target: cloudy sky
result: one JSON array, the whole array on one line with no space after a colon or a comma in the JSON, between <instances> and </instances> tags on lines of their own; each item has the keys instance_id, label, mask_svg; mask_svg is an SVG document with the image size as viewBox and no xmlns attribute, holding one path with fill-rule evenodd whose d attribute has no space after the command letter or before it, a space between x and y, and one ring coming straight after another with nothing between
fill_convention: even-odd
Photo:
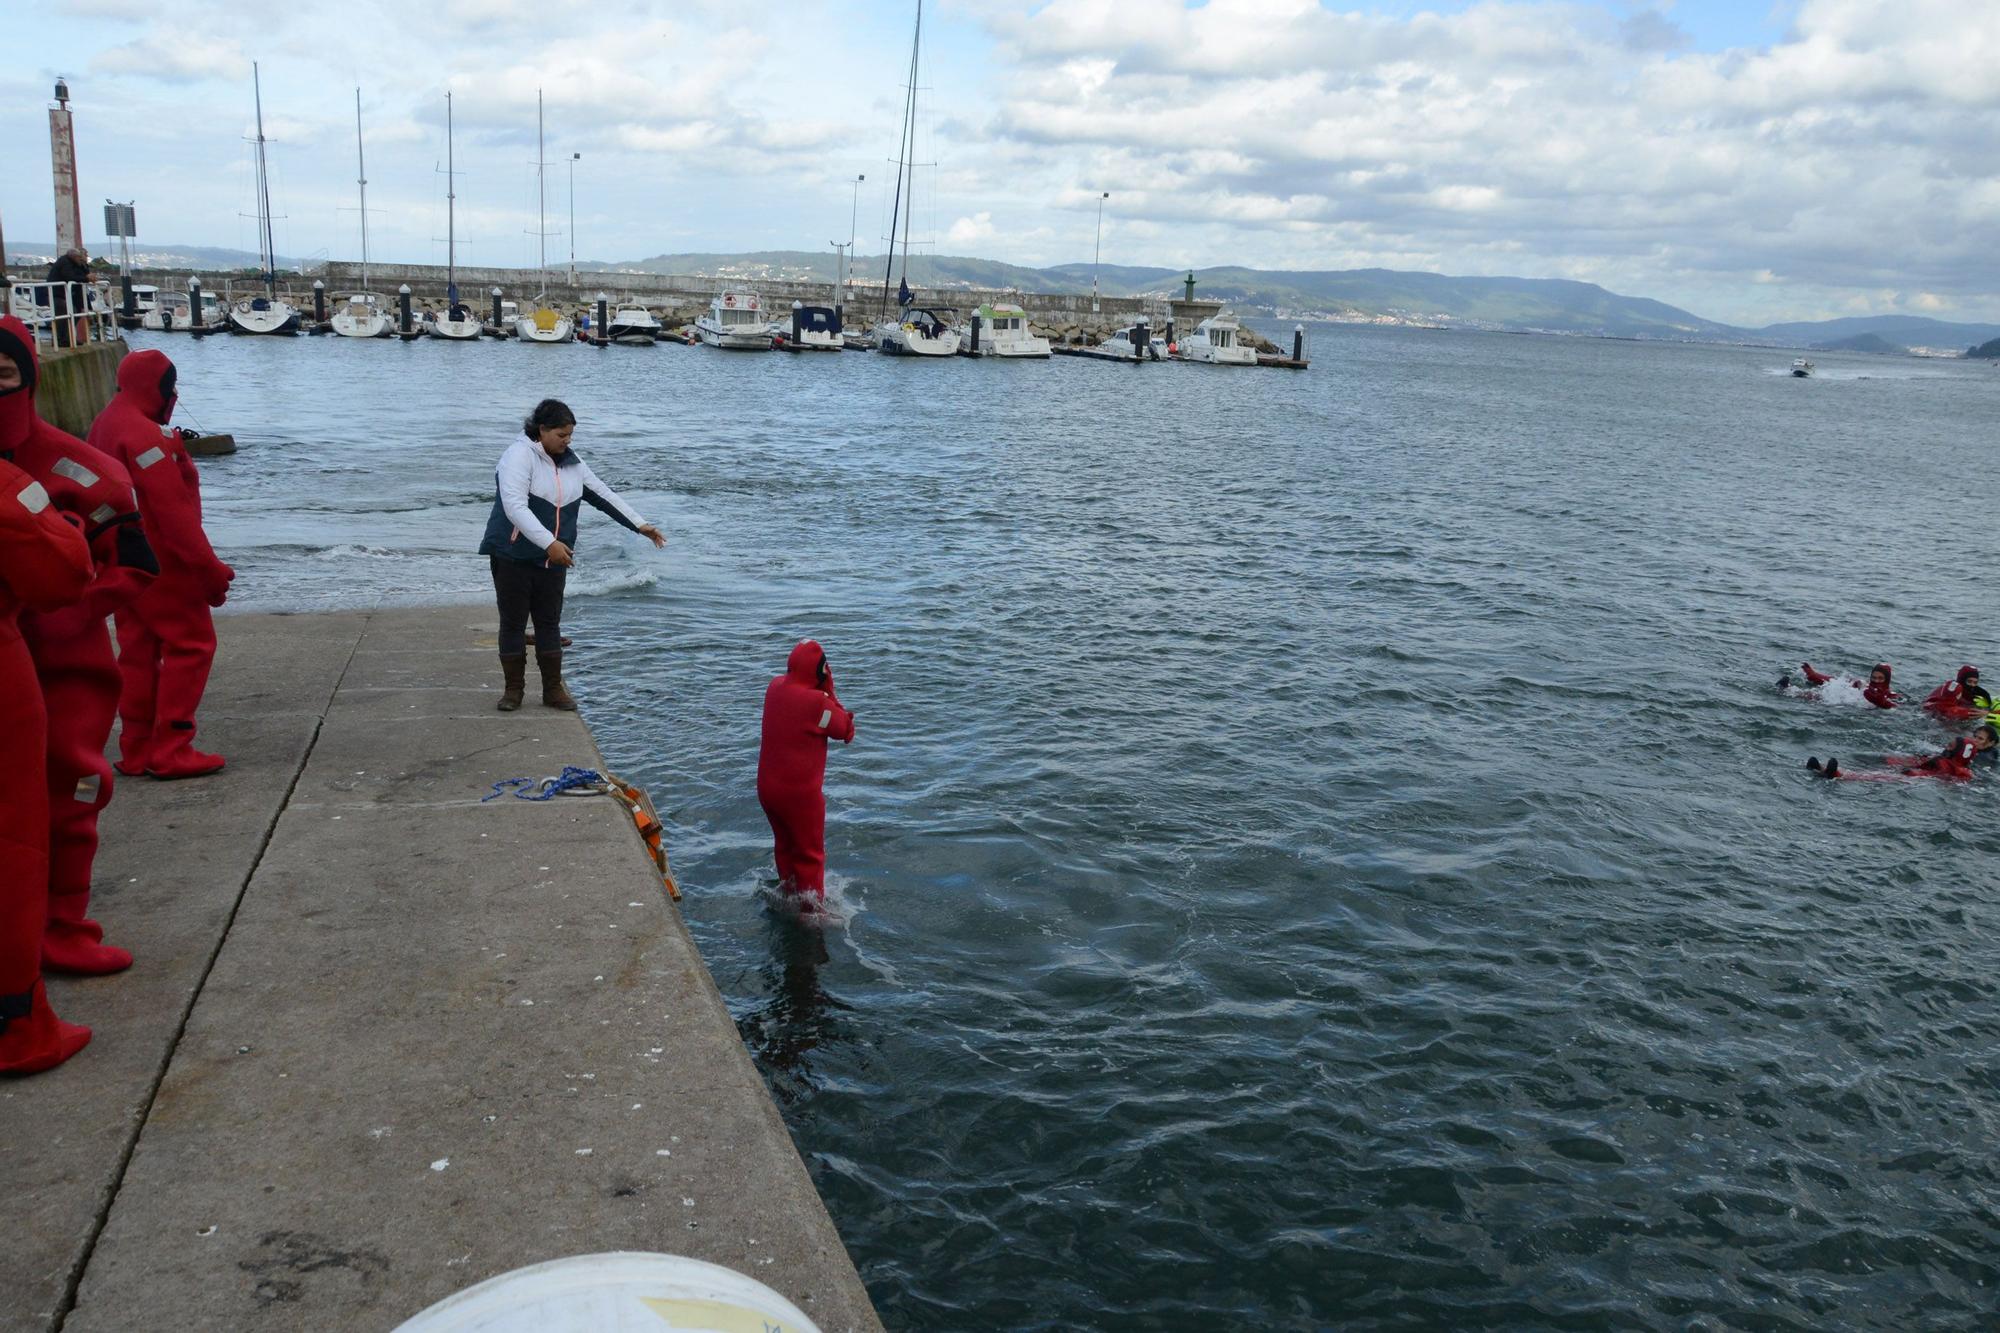
<instances>
[{"instance_id":1,"label":"cloudy sky","mask_svg":"<svg viewBox=\"0 0 2000 1333\"><path fill-rule=\"evenodd\" d=\"M1602 0L1591 3L1236 0L928 0L916 239L939 250L1039 265L1090 259L1100 192L1106 263L1385 268L1584 279L1737 323L1890 311L2000 320L2000 3L1989 0ZM574 166L577 254L612 261L675 251L819 248L846 235L856 175L863 251L881 248L915 4L898 1L376 0L285 6L250 0L46 0L9 17L11 58L0 78L0 220L15 244L53 235L44 110L56 73L72 82L88 238L98 239L103 198L136 199L143 242L255 247L250 180L251 60L261 62L281 253L354 257L359 247L353 115L359 85L367 133L371 249L379 258L442 261L445 91L454 92L461 257L486 264L535 263L535 93L547 101L550 256L568 257L569 170Z\"/></svg>"}]
</instances>

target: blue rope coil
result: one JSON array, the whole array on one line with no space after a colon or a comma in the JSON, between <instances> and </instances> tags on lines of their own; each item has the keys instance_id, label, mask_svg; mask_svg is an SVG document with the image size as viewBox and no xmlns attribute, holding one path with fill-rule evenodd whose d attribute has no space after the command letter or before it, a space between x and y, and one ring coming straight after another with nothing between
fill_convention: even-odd
<instances>
[{"instance_id":1,"label":"blue rope coil","mask_svg":"<svg viewBox=\"0 0 2000 1333\"><path fill-rule=\"evenodd\" d=\"M573 790L602 784L605 780L601 774L593 769L566 766L560 775L544 778L520 777L507 779L494 783L492 791L480 800L482 804L509 793L516 799L532 801L546 801Z\"/></svg>"}]
</instances>

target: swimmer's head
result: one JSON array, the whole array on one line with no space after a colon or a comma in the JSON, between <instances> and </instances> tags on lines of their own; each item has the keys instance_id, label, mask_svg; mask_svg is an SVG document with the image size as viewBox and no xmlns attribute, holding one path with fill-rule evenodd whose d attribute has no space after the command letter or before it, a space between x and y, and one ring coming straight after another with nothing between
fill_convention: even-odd
<instances>
[{"instance_id":1,"label":"swimmer's head","mask_svg":"<svg viewBox=\"0 0 2000 1333\"><path fill-rule=\"evenodd\" d=\"M1956 679L1961 686L1978 683L1980 671L1975 665L1962 665L1957 674Z\"/></svg>"},{"instance_id":2,"label":"swimmer's head","mask_svg":"<svg viewBox=\"0 0 2000 1333\"><path fill-rule=\"evenodd\" d=\"M1972 742L1975 750L1984 751L2000 743L2000 727L1990 722L1981 726L1973 733Z\"/></svg>"},{"instance_id":3,"label":"swimmer's head","mask_svg":"<svg viewBox=\"0 0 2000 1333\"><path fill-rule=\"evenodd\" d=\"M1877 665L1870 671L1870 685L1876 685L1886 686L1891 683L1892 671L1890 664L1882 663Z\"/></svg>"}]
</instances>

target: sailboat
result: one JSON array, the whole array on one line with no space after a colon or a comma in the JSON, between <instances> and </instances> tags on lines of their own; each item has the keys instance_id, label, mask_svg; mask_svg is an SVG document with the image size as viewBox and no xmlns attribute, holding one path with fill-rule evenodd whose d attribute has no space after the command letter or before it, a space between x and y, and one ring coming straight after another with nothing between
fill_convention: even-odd
<instances>
[{"instance_id":1,"label":"sailboat","mask_svg":"<svg viewBox=\"0 0 2000 1333\"><path fill-rule=\"evenodd\" d=\"M260 258L265 295L233 303L228 320L231 332L266 335L294 335L302 325L299 312L287 302L279 298L276 291L274 238L272 230L266 145L262 122L260 77L257 64L253 62L253 85L256 95L257 136L256 149Z\"/></svg>"},{"instance_id":2,"label":"sailboat","mask_svg":"<svg viewBox=\"0 0 2000 1333\"><path fill-rule=\"evenodd\" d=\"M543 144L542 94L538 88L538 144L537 167L538 195L538 241L540 248L541 289L538 293L535 308L515 320L514 330L518 338L528 341L544 343L565 343L572 340L571 320L547 304L546 289L545 166Z\"/></svg>"},{"instance_id":3,"label":"sailboat","mask_svg":"<svg viewBox=\"0 0 2000 1333\"><path fill-rule=\"evenodd\" d=\"M899 144L898 175L889 238L890 242L881 303L882 318L875 332L875 348L884 354L926 357L952 357L958 351L959 339L949 325L950 311L935 311L914 306L907 280L908 270L910 218L914 211L915 133L914 117L917 94L923 0L918 0L902 135ZM889 281L896 264L896 227L899 215L902 225L902 275L899 281L899 316L888 318ZM909 207L904 209L905 179L909 181Z\"/></svg>"},{"instance_id":4,"label":"sailboat","mask_svg":"<svg viewBox=\"0 0 2000 1333\"><path fill-rule=\"evenodd\" d=\"M337 335L354 338L387 338L392 331L390 318L379 297L368 289L368 232L366 198L365 158L363 146L361 111L361 90L356 87L357 164L361 227L361 290L350 293L345 302L331 315L330 326Z\"/></svg>"},{"instance_id":5,"label":"sailboat","mask_svg":"<svg viewBox=\"0 0 2000 1333\"><path fill-rule=\"evenodd\" d=\"M447 90L447 184L448 232L446 310L430 319L430 328L434 335L452 340L476 340L482 332L482 322L470 308L461 302L455 279L455 160L453 144L451 93Z\"/></svg>"}]
</instances>

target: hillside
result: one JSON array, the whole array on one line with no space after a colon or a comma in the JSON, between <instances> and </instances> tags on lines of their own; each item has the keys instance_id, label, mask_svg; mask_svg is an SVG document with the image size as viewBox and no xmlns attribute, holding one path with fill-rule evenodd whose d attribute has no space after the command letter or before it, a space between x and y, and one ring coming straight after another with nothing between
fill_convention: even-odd
<instances>
[{"instance_id":1,"label":"hillside","mask_svg":"<svg viewBox=\"0 0 2000 1333\"><path fill-rule=\"evenodd\" d=\"M1811 347L1855 335L1874 334L1902 349L1912 346L1955 347L2000 337L2000 324L1949 322L1920 316L1887 315L1838 318L1824 321L1779 323L1751 331L1757 339L1781 345Z\"/></svg>"},{"instance_id":2,"label":"hillside","mask_svg":"<svg viewBox=\"0 0 2000 1333\"><path fill-rule=\"evenodd\" d=\"M1969 348L1965 355L1969 358L1980 359L2000 359L2000 337L1996 337L1983 344Z\"/></svg>"},{"instance_id":3,"label":"hillside","mask_svg":"<svg viewBox=\"0 0 2000 1333\"><path fill-rule=\"evenodd\" d=\"M1387 317L1425 323L1637 337L1742 340L1743 332L1653 300L1620 295L1588 283L1544 279L1465 277L1385 270L1325 271L1269 271L1238 267L1194 269L1197 296L1225 301L1244 313L1287 316ZM1078 263L1037 269L970 257L914 255L909 265L913 285L1081 293L1090 291L1092 266ZM771 251L735 255L704 253L658 255L615 268L723 277L833 281L838 260L831 252ZM1105 265L1098 269L1101 292L1114 296L1164 296L1182 291L1183 268ZM883 256L861 256L854 270L873 282L884 268Z\"/></svg>"}]
</instances>

